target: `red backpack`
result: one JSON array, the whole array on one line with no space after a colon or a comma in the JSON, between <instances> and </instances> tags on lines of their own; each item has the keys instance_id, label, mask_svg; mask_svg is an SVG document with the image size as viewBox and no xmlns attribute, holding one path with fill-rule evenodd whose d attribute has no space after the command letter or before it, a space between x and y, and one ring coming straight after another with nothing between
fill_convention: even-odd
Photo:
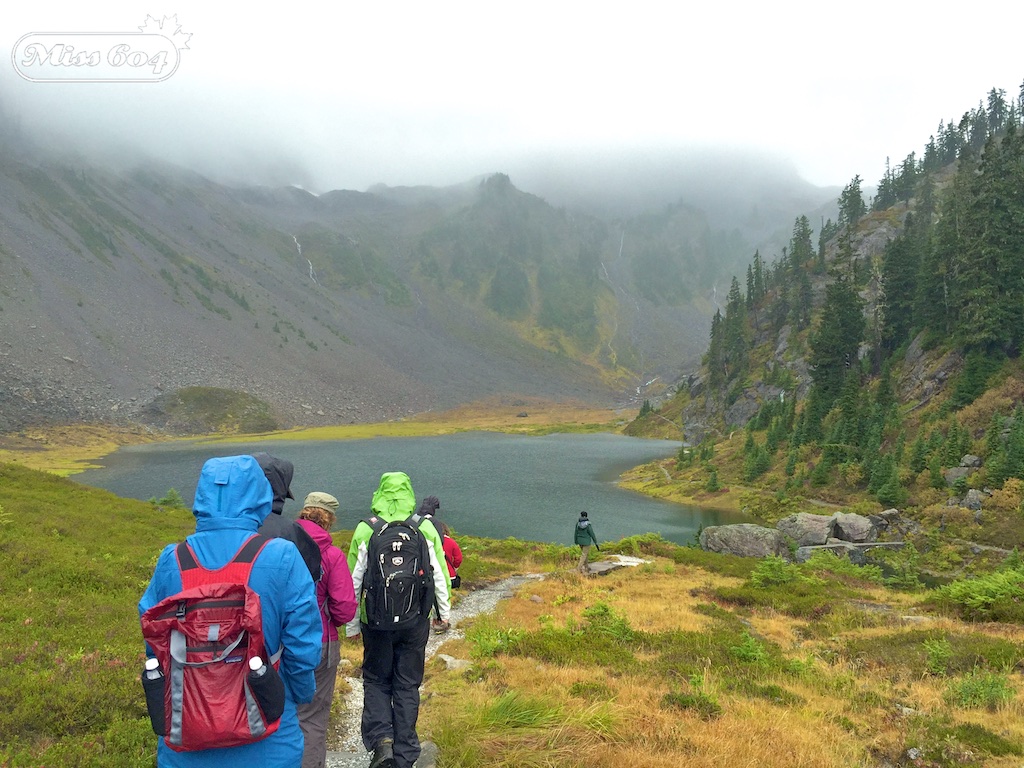
<instances>
[{"instance_id":1,"label":"red backpack","mask_svg":"<svg viewBox=\"0 0 1024 768\"><path fill-rule=\"evenodd\" d=\"M142 632L163 673L163 714L150 712L154 727L170 748L180 752L242 745L264 738L277 730L284 705L284 687L277 671L281 651L271 656L265 651L259 595L247 585L254 561L270 539L257 533L247 540L229 563L214 571L202 567L186 542L177 545L176 555L182 578L182 590L151 607L141 617ZM267 661L267 673L259 680L250 680L250 659L258 656ZM263 693L268 684L273 689L269 697ZM155 724L163 722L163 734L158 731Z\"/></svg>"}]
</instances>

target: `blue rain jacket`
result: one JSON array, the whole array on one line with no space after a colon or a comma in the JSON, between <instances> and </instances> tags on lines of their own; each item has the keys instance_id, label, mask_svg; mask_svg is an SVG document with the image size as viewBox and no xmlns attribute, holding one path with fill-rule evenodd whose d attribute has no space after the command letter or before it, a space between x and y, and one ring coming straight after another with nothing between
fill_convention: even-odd
<instances>
[{"instance_id":1,"label":"blue rain jacket","mask_svg":"<svg viewBox=\"0 0 1024 768\"><path fill-rule=\"evenodd\" d=\"M283 539L271 539L253 565L249 585L260 595L265 643L270 650L284 646L280 667L286 690L286 705L278 731L261 741L242 746L191 752L174 752L159 738L157 755L159 768L293 768L301 764L304 741L294 705L311 701L315 690L314 671L320 661L322 626L313 583L295 544ZM272 489L257 461L248 455L209 459L203 467L196 490L193 512L196 518L196 532L186 538L202 566L213 570L226 564L271 511ZM180 591L183 584L175 555L175 544L170 544L161 552L151 581L138 605L140 615L163 599Z\"/></svg>"}]
</instances>

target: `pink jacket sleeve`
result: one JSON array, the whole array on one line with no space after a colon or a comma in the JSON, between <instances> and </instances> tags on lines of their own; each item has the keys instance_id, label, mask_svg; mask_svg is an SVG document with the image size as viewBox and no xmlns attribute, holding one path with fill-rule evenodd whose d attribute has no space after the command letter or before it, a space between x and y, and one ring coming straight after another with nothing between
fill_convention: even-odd
<instances>
[{"instance_id":1,"label":"pink jacket sleeve","mask_svg":"<svg viewBox=\"0 0 1024 768\"><path fill-rule=\"evenodd\" d=\"M330 598L328 602L330 618L335 627L344 626L354 617L357 609L357 601L355 596L351 574L345 556L339 548L332 546L329 551L330 561L326 570L327 591Z\"/></svg>"}]
</instances>

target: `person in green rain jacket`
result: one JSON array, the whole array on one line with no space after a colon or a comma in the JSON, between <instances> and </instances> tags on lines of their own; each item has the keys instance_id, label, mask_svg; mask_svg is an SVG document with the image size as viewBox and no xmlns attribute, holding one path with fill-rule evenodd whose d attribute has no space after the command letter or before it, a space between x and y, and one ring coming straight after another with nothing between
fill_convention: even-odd
<instances>
[{"instance_id":1,"label":"person in green rain jacket","mask_svg":"<svg viewBox=\"0 0 1024 768\"><path fill-rule=\"evenodd\" d=\"M359 605L358 613L346 627L346 637L361 635L364 649L362 671L364 699L361 723L361 737L366 750L374 752L369 768L412 768L421 751L416 729L419 706L419 688L423 680L426 648L431 628L429 610L413 627L397 630L373 629L366 624L366 610L363 584L368 568L368 544L374 528L362 520L354 531L348 555L348 560ZM416 503L410 479L404 472L387 472L382 475L379 486L371 501L372 514L389 522L405 520L415 512ZM450 581L445 563L442 539L429 519L424 519L418 527L428 544L439 632L447 629L450 609Z\"/></svg>"}]
</instances>

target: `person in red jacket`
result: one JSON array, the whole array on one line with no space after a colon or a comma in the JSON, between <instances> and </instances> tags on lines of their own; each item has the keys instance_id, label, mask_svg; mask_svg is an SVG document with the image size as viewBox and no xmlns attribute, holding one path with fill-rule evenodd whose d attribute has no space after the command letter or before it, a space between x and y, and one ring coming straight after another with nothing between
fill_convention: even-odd
<instances>
[{"instance_id":1,"label":"person in red jacket","mask_svg":"<svg viewBox=\"0 0 1024 768\"><path fill-rule=\"evenodd\" d=\"M306 498L297 523L318 544L321 554L322 574L316 586L316 594L322 625L322 647L321 660L315 671L316 690L312 701L297 708L301 728L305 739L301 768L325 768L327 728L340 657L340 642L337 628L346 624L354 617L358 606L346 555L334 545L330 533L335 521L339 502L334 496L321 492L312 492Z\"/></svg>"},{"instance_id":2,"label":"person in red jacket","mask_svg":"<svg viewBox=\"0 0 1024 768\"><path fill-rule=\"evenodd\" d=\"M437 529L441 532L443 539L443 547L452 588L459 588L461 580L456 572L462 563L463 557L460 547L451 535L451 530L445 523L435 518L440 511L440 503L438 497L432 495L424 498L417 509L417 514L432 521Z\"/></svg>"},{"instance_id":3,"label":"person in red jacket","mask_svg":"<svg viewBox=\"0 0 1024 768\"><path fill-rule=\"evenodd\" d=\"M463 561L463 555L459 545L450 534L452 534L448 526L444 522L440 522L443 547L452 587L456 588L460 586L461 580L457 572Z\"/></svg>"}]
</instances>

